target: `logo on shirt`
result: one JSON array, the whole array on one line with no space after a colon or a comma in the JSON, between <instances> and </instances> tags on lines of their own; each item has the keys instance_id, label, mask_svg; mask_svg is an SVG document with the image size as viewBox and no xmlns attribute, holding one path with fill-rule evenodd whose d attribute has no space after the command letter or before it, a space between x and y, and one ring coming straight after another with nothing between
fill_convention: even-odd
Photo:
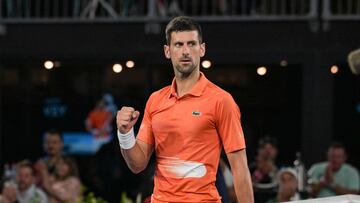
<instances>
[{"instance_id":1,"label":"logo on shirt","mask_svg":"<svg viewBox=\"0 0 360 203\"><path fill-rule=\"evenodd\" d=\"M199 178L203 177L207 174L207 170L205 165L204 163L186 160L182 160L177 158L171 157L160 157L160 159L158 163L158 168L161 172L162 175L166 177L179 178Z\"/></svg>"},{"instance_id":2,"label":"logo on shirt","mask_svg":"<svg viewBox=\"0 0 360 203\"><path fill-rule=\"evenodd\" d=\"M201 112L197 110L194 110L192 113L193 116L201 116Z\"/></svg>"}]
</instances>

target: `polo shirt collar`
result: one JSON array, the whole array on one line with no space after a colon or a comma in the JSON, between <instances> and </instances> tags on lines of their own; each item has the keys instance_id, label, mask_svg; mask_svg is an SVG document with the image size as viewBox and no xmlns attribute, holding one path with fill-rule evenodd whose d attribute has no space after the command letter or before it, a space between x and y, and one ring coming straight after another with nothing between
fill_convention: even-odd
<instances>
[{"instance_id":1,"label":"polo shirt collar","mask_svg":"<svg viewBox=\"0 0 360 203\"><path fill-rule=\"evenodd\" d=\"M194 87L185 95L201 96L208 82L207 78L205 76L201 71L200 74L200 75L198 80ZM175 97L177 96L176 87L176 83L175 76L172 82L169 98L173 96Z\"/></svg>"}]
</instances>

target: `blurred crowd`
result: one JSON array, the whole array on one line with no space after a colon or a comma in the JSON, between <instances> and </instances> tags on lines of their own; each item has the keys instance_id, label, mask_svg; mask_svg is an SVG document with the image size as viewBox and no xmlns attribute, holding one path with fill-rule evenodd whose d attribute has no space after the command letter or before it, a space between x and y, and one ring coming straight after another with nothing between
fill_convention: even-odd
<instances>
[{"instance_id":1,"label":"blurred crowd","mask_svg":"<svg viewBox=\"0 0 360 203\"><path fill-rule=\"evenodd\" d=\"M7 203L18 202L40 203L53 202L67 202L72 203L79 202L82 195L82 186L80 178L79 178L77 165L74 159L62 153L63 145L63 141L60 132L52 130L46 133L44 141L44 148L46 155L40 158L35 162L31 162L30 160L23 160L14 164L5 164L4 173L2 183L1 202Z\"/></svg>"},{"instance_id":2,"label":"blurred crowd","mask_svg":"<svg viewBox=\"0 0 360 203\"><path fill-rule=\"evenodd\" d=\"M74 202L82 202L90 192L98 197L97 202L148 202L151 194L153 185L152 181L154 168L154 160L150 163L148 170L137 176L130 172L120 154L117 141L106 144L95 156L95 171L90 181L85 181L88 185L84 184L79 175L76 159L63 153L63 140L60 132L52 130L45 133L44 148L45 156L33 162L29 160L23 160L13 164L6 164L1 184L1 190L0 203L17 203ZM326 197L347 194L358 194L360 190L359 175L357 169L346 162L346 149L341 143L334 143L329 146L327 153L327 161L314 164L306 171L299 154L293 165L283 165L277 162L278 149L275 138L264 137L259 142L256 158L249 165L253 183L255 202L269 203L291 201L313 198ZM231 173L225 156L220 162L218 178L216 184L224 202L236 202Z\"/></svg>"},{"instance_id":3,"label":"blurred crowd","mask_svg":"<svg viewBox=\"0 0 360 203\"><path fill-rule=\"evenodd\" d=\"M330 144L326 153L327 157L327 161L314 163L307 171L301 159L301 154L297 153L293 164L288 165L277 162L278 148L276 139L271 137L265 137L260 139L256 158L249 166L252 177L255 199L256 202L264 202L268 203L292 201L349 194L359 194L360 188L360 179L358 171L355 167L347 163L347 156L345 146L337 141Z\"/></svg>"},{"instance_id":4,"label":"blurred crowd","mask_svg":"<svg viewBox=\"0 0 360 203\"><path fill-rule=\"evenodd\" d=\"M0 203L42 203L49 202L53 203L62 202L74 203L85 202L108 202L112 203L137 202L149 202L153 187L153 178L155 167L154 158L152 158L146 170L136 175L131 173L121 155L117 137L111 135L114 130L112 124L117 112L117 108L111 95L105 94L90 112L85 120L85 129L97 139L112 137L111 141L103 145L96 154L84 159L77 156L71 156L64 152L64 140L61 132L56 130L50 130L45 133L43 140L43 146L44 156L33 160L22 160L17 163L5 163L0 188ZM306 169L303 163L300 152L296 154L296 158L291 164L279 163L278 158L279 151L277 138L266 136L259 139L255 157L249 160L249 168L253 184L255 203L272 203L333 196L347 194L358 194L360 190L360 180L358 170L347 162L347 156L345 146L337 142L330 144L327 151L327 161L316 163ZM222 154L218 169L216 185L224 203L236 202L231 171L225 154Z\"/></svg>"}]
</instances>

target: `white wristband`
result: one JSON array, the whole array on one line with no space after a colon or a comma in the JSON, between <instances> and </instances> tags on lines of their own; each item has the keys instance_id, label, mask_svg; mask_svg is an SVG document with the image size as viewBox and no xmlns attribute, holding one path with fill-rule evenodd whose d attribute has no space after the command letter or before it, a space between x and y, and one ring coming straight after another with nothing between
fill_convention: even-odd
<instances>
[{"instance_id":1,"label":"white wristband","mask_svg":"<svg viewBox=\"0 0 360 203\"><path fill-rule=\"evenodd\" d=\"M117 133L119 141L120 147L123 149L130 149L134 146L136 142L136 138L135 137L133 128L131 128L131 130L125 134L120 133L118 129L117 132Z\"/></svg>"}]
</instances>

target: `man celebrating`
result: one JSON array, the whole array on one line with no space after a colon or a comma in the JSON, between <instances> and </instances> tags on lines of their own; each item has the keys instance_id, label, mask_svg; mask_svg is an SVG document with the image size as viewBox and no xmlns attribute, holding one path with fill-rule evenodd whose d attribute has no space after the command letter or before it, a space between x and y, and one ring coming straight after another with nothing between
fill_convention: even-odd
<instances>
[{"instance_id":1,"label":"man celebrating","mask_svg":"<svg viewBox=\"0 0 360 203\"><path fill-rule=\"evenodd\" d=\"M253 202L253 192L247 162L244 137L240 121L240 111L230 94L207 80L204 74L200 72L200 58L205 55L205 45L202 41L202 32L200 26L193 19L186 17L176 17L166 26L166 37L167 43L164 47L165 56L172 61L175 77L171 85L153 93L148 100L137 138L134 137L133 127L139 117L140 113L131 107L122 107L117 116L118 136L122 153L129 167L134 173L138 173L145 169L154 149L156 156L156 169L154 181L154 189L151 202L222 202L215 185L217 170L222 144L229 160L234 178L234 186L238 202L244 203Z\"/></svg>"},{"instance_id":2,"label":"man celebrating","mask_svg":"<svg viewBox=\"0 0 360 203\"><path fill-rule=\"evenodd\" d=\"M310 195L314 197L325 197L338 195L351 194L358 194L360 190L359 174L356 168L346 163L347 157L345 147L340 143L332 143L328 149L327 154L328 162L322 162L314 164L308 171L309 180L311 188Z\"/></svg>"}]
</instances>

